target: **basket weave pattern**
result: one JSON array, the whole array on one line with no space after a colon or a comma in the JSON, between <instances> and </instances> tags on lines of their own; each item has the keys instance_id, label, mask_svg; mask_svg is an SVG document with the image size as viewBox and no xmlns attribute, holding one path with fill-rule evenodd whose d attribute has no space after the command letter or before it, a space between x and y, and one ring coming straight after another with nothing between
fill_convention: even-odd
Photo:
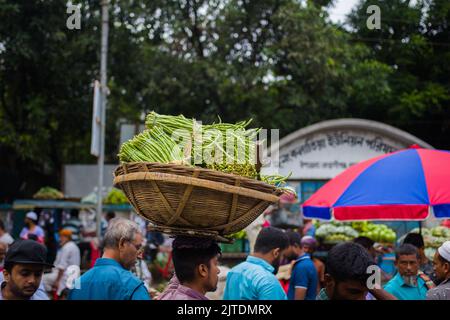
<instances>
[{"instance_id":1,"label":"basket weave pattern","mask_svg":"<svg viewBox=\"0 0 450 320\"><path fill-rule=\"evenodd\" d=\"M256 219L270 204L277 201L281 192L274 187L260 181L207 169L170 164L152 163L128 163L118 167L115 172L114 184L123 190L136 212L157 226L187 230L208 231L222 236L231 234L243 229Z\"/></svg>"}]
</instances>

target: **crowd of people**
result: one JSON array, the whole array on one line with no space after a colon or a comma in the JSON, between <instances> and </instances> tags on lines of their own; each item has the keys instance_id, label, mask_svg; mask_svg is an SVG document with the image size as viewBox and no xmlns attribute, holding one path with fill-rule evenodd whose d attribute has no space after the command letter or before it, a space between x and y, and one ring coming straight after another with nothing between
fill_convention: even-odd
<instances>
[{"instance_id":1,"label":"crowd of people","mask_svg":"<svg viewBox=\"0 0 450 320\"><path fill-rule=\"evenodd\" d=\"M58 248L55 259L51 259L48 248L48 241L50 237L46 237L43 229L38 224L38 215L32 211L25 215L24 226L16 240L7 232L4 223L0 219L0 283L5 283L13 280L9 263L22 262L27 265L42 266L42 273L39 279L39 284L34 295L27 297L35 300L66 299L71 287L69 278L82 273L82 251L90 250L92 266L95 266L97 260L101 260L95 255L92 247L86 249L86 242L81 241L84 232L76 210L71 210L69 219L66 219L57 235L58 243ZM129 268L138 279L144 283L147 294L153 290L150 288L151 274L141 252L133 262L134 264ZM14 255L15 249L22 253L22 257L26 257L38 247L39 259L34 259L11 260L10 254ZM108 212L102 222L102 233L107 241L106 232L109 224L115 217L114 213ZM35 280L30 280L29 288L34 288ZM108 247L103 247L103 251L108 253ZM109 242L103 241L103 246ZM5 277L7 272L10 277ZM123 221L131 221L123 218ZM52 264L47 262L53 260ZM40 261L45 262L40 265Z\"/></svg>"},{"instance_id":2,"label":"crowd of people","mask_svg":"<svg viewBox=\"0 0 450 320\"><path fill-rule=\"evenodd\" d=\"M172 255L174 267L174 275L162 293L154 295L143 280L148 269L142 260L145 238L139 225L129 219L119 218L110 219L102 241L102 256L95 261L94 266L79 277L69 277L68 267L80 266L80 250L73 238L74 228L64 228L59 231L60 247L53 263L47 263L47 251L41 240L41 233L36 223L35 216L30 213L26 215L27 223L21 234L21 239L14 241L0 222L0 250L1 286L0 299L7 300L21 299L42 300L52 298L51 294L73 300L207 300L206 294L216 291L219 282L221 251L219 244L215 240L181 236L176 236L172 244ZM445 242L436 252L432 262L425 257L423 240L420 234L409 234L395 252L395 273L393 277L382 273L383 285L369 286L372 269L377 266L377 252L374 242L367 238L362 237L336 245L329 251L325 264L314 256L317 243L311 235L301 237L299 233L269 226L261 229L256 238L253 250L243 262L230 269L226 274L223 300L436 300L450 300L450 241ZM286 266L289 277L277 277Z\"/></svg>"}]
</instances>

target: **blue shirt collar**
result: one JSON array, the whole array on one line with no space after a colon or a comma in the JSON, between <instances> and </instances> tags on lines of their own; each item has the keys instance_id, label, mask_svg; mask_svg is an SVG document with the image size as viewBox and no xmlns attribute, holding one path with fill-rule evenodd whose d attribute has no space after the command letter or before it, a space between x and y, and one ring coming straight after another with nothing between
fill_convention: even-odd
<instances>
[{"instance_id":1,"label":"blue shirt collar","mask_svg":"<svg viewBox=\"0 0 450 320\"><path fill-rule=\"evenodd\" d=\"M118 268L124 269L122 265L120 263L113 259L109 258L98 258L95 263L94 267L103 266L113 266L120 267Z\"/></svg>"},{"instance_id":2,"label":"blue shirt collar","mask_svg":"<svg viewBox=\"0 0 450 320\"><path fill-rule=\"evenodd\" d=\"M402 277L398 271L394 278L394 280L397 284L397 285L401 287L404 286L409 287L413 287L405 283ZM421 284L421 279L418 275L417 277L417 286L420 286Z\"/></svg>"},{"instance_id":3,"label":"blue shirt collar","mask_svg":"<svg viewBox=\"0 0 450 320\"><path fill-rule=\"evenodd\" d=\"M310 258L310 254L309 253L306 253L302 254L302 255L298 257L297 261L301 259L303 259L307 257L308 258Z\"/></svg>"},{"instance_id":4,"label":"blue shirt collar","mask_svg":"<svg viewBox=\"0 0 450 320\"><path fill-rule=\"evenodd\" d=\"M261 266L265 269L271 273L275 270L273 266L263 259L253 256L249 255L246 260L247 262Z\"/></svg>"}]
</instances>

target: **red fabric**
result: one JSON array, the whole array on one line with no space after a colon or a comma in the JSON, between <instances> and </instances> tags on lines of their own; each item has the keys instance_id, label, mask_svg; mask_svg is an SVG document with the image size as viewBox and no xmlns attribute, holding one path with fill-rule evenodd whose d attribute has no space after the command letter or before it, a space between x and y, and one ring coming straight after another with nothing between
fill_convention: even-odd
<instances>
[{"instance_id":1,"label":"red fabric","mask_svg":"<svg viewBox=\"0 0 450 320\"><path fill-rule=\"evenodd\" d=\"M421 159L430 202L431 205L444 204L450 203L450 190L449 186L450 176L450 152L426 149L418 149L417 151Z\"/></svg>"},{"instance_id":2,"label":"red fabric","mask_svg":"<svg viewBox=\"0 0 450 320\"><path fill-rule=\"evenodd\" d=\"M445 220L442 222L442 226L449 228L450 228L450 219L446 219L448 220Z\"/></svg>"},{"instance_id":3,"label":"red fabric","mask_svg":"<svg viewBox=\"0 0 450 320\"><path fill-rule=\"evenodd\" d=\"M359 163L349 168L331 180L323 186L304 203L303 206L330 207L332 207L342 194L349 186L363 171L376 162L393 153L390 154L382 155Z\"/></svg>"},{"instance_id":4,"label":"red fabric","mask_svg":"<svg viewBox=\"0 0 450 320\"><path fill-rule=\"evenodd\" d=\"M374 205L372 206L362 206L340 207L335 207L333 210L335 219L343 221L348 220L421 220L426 219L429 213L429 209L428 205Z\"/></svg>"},{"instance_id":5,"label":"red fabric","mask_svg":"<svg viewBox=\"0 0 450 320\"><path fill-rule=\"evenodd\" d=\"M288 280L279 279L279 281L282 287L286 294L288 293L289 285L290 281Z\"/></svg>"},{"instance_id":6,"label":"red fabric","mask_svg":"<svg viewBox=\"0 0 450 320\"><path fill-rule=\"evenodd\" d=\"M93 268L97 259L100 258L100 250L94 245L92 241L90 242L91 252L91 263L90 267Z\"/></svg>"}]
</instances>

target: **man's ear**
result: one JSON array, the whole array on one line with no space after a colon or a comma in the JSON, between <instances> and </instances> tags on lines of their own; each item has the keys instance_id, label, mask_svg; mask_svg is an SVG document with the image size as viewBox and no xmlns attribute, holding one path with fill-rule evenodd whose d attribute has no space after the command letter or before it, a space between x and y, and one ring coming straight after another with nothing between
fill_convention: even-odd
<instances>
[{"instance_id":1,"label":"man's ear","mask_svg":"<svg viewBox=\"0 0 450 320\"><path fill-rule=\"evenodd\" d=\"M272 250L272 255L275 257L273 258L277 258L279 257L281 253L281 249L280 248L276 248Z\"/></svg>"},{"instance_id":2,"label":"man's ear","mask_svg":"<svg viewBox=\"0 0 450 320\"><path fill-rule=\"evenodd\" d=\"M125 242L127 241L123 238L122 237L119 241L118 246L119 250L123 249L125 246Z\"/></svg>"},{"instance_id":3,"label":"man's ear","mask_svg":"<svg viewBox=\"0 0 450 320\"><path fill-rule=\"evenodd\" d=\"M10 274L5 268L3 271L4 281L8 282L10 278Z\"/></svg>"},{"instance_id":4,"label":"man's ear","mask_svg":"<svg viewBox=\"0 0 450 320\"><path fill-rule=\"evenodd\" d=\"M444 271L445 269L447 274L448 273L450 272L450 263L446 262L445 264L444 262Z\"/></svg>"},{"instance_id":5,"label":"man's ear","mask_svg":"<svg viewBox=\"0 0 450 320\"><path fill-rule=\"evenodd\" d=\"M201 278L207 278L209 273L209 269L207 265L203 264L200 264L197 268L198 274L199 274Z\"/></svg>"}]
</instances>

